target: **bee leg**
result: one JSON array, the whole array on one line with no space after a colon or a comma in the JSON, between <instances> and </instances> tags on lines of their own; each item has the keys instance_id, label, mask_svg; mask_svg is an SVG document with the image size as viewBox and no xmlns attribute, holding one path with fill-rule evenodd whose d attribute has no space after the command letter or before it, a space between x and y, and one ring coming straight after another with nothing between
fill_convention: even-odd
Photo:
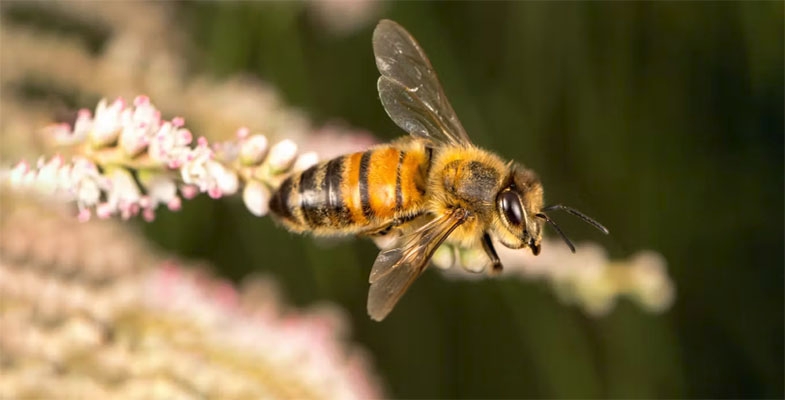
<instances>
[{"instance_id":1,"label":"bee leg","mask_svg":"<svg viewBox=\"0 0 785 400\"><path fill-rule=\"evenodd\" d=\"M393 223L389 224L388 224L376 229L370 230L363 232L363 235L374 237L383 236L389 233L392 229L394 225Z\"/></svg>"},{"instance_id":2,"label":"bee leg","mask_svg":"<svg viewBox=\"0 0 785 400\"><path fill-rule=\"evenodd\" d=\"M492 263L492 269L491 273L495 275L501 273L503 269L501 262L494 248L490 237L488 233L484 233L482 238L483 248L490 259Z\"/></svg>"},{"instance_id":3,"label":"bee leg","mask_svg":"<svg viewBox=\"0 0 785 400\"><path fill-rule=\"evenodd\" d=\"M377 237L384 236L390 233L393 229L398 227L420 216L422 214L416 214L414 215L395 219L390 223L377 228L371 229L361 232L361 235L372 237Z\"/></svg>"}]
</instances>

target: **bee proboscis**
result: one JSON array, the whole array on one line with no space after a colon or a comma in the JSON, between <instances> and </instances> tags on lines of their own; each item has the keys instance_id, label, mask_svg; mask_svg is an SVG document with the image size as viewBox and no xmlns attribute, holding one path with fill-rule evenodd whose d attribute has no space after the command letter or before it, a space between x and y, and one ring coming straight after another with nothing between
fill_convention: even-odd
<instances>
[{"instance_id":1,"label":"bee proboscis","mask_svg":"<svg viewBox=\"0 0 785 400\"><path fill-rule=\"evenodd\" d=\"M381 74L377 86L381 101L390 118L410 135L393 142L323 162L287 178L271 197L270 208L277 221L293 232L324 236L357 235L371 236L392 233L400 235L391 247L380 252L373 265L369 279L368 313L375 321L384 319L409 287L427 266L435 250L446 241L464 247L483 246L494 272L501 271L502 265L493 247L492 238L512 249L528 247L536 255L540 253L543 224L550 223L574 253L574 245L544 212L559 209L577 216L607 234L608 230L597 222L576 210L562 205L543 206L543 186L535 173L515 162L506 162L497 155L473 145L448 100L429 60L415 39L401 25L389 20L381 20L373 34L373 46L377 68Z\"/></svg>"}]
</instances>

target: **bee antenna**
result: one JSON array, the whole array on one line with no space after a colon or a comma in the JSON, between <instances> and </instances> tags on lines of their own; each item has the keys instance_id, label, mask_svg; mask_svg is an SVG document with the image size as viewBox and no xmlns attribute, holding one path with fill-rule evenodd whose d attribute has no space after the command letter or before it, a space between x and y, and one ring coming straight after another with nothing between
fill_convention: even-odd
<instances>
[{"instance_id":1,"label":"bee antenna","mask_svg":"<svg viewBox=\"0 0 785 400\"><path fill-rule=\"evenodd\" d=\"M535 214L535 216L543 219L549 223L557 232L561 237L570 249L572 253L575 253L575 247L569 239L553 220L550 219L547 215L542 213Z\"/></svg>"},{"instance_id":2,"label":"bee antenna","mask_svg":"<svg viewBox=\"0 0 785 400\"><path fill-rule=\"evenodd\" d=\"M580 218L585 222L591 225L606 235L609 234L609 230L600 223L579 211L573 208L559 204L548 206L543 208L542 211L561 210L565 211ZM550 222L547 218L545 219Z\"/></svg>"}]
</instances>

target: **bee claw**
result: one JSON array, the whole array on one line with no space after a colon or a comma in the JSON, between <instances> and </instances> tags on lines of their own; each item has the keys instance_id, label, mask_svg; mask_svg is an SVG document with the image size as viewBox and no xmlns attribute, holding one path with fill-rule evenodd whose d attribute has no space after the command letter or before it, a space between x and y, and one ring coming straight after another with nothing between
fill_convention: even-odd
<instances>
[{"instance_id":1,"label":"bee claw","mask_svg":"<svg viewBox=\"0 0 785 400\"><path fill-rule=\"evenodd\" d=\"M486 253L491 260L492 266L490 273L495 276L501 273L503 269L502 264L494 248L490 237L488 233L484 233L482 239L483 247Z\"/></svg>"},{"instance_id":2,"label":"bee claw","mask_svg":"<svg viewBox=\"0 0 785 400\"><path fill-rule=\"evenodd\" d=\"M497 259L497 262L494 262L490 271L491 276L496 276L500 275L503 271L503 266Z\"/></svg>"}]
</instances>

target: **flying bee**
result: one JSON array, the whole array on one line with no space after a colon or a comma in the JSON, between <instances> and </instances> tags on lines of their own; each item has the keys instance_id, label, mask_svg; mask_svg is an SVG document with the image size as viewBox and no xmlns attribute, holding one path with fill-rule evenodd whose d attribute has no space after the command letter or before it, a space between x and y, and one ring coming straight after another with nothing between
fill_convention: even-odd
<instances>
[{"instance_id":1,"label":"flying bee","mask_svg":"<svg viewBox=\"0 0 785 400\"><path fill-rule=\"evenodd\" d=\"M416 40L401 26L391 20L381 20L373 34L373 46L377 68L381 74L377 86L381 101L390 118L410 136L360 152L339 157L319 164L287 178L271 197L270 208L276 220L290 231L325 236L355 235L370 236L382 235L395 231L399 236L391 247L380 252L372 266L367 311L374 320L384 319L413 282L426 268L435 250L445 241L463 247L483 246L494 272L502 271L502 265L493 246L492 237L508 248L519 249L527 247L536 255L540 253L543 225L549 223L574 253L573 244L545 212L553 210L563 210L577 216L606 234L609 230L577 210L561 205L543 206L543 186L537 175L514 161L506 162L497 155L473 145L446 97L430 62Z\"/></svg>"}]
</instances>

